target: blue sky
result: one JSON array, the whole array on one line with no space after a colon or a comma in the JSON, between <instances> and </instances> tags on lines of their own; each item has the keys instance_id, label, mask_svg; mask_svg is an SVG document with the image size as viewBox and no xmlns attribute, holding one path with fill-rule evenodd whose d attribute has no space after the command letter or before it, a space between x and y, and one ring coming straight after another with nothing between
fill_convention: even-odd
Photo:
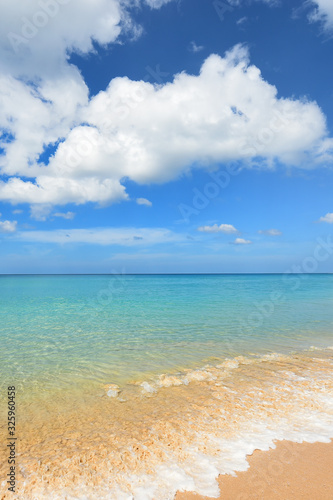
<instances>
[{"instance_id":1,"label":"blue sky","mask_svg":"<svg viewBox=\"0 0 333 500\"><path fill-rule=\"evenodd\" d=\"M333 90L332 83L333 9L330 0L296 1L139 0L122 2L115 0L41 0L25 4L17 0L5 8L0 33L0 273L303 272L333 272L332 230L333 226Z\"/></svg>"}]
</instances>

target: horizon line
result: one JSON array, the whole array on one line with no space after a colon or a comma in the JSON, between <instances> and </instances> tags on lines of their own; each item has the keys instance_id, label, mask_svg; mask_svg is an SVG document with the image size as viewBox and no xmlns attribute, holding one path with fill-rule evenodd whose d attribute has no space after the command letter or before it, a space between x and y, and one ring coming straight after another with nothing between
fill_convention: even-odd
<instances>
[{"instance_id":1,"label":"horizon line","mask_svg":"<svg viewBox=\"0 0 333 500\"><path fill-rule=\"evenodd\" d=\"M294 272L234 272L227 273L228 272L224 273L0 273L0 277L9 276L201 276L212 276L235 275L279 275L292 274L299 275L297 274L308 275L329 275L333 274L333 272L313 272L308 273L304 272L300 273Z\"/></svg>"}]
</instances>

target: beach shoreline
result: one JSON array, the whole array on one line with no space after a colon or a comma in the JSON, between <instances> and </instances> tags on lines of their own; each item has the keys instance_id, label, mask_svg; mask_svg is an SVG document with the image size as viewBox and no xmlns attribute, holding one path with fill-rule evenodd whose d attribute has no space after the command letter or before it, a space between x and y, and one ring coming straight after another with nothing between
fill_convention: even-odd
<instances>
[{"instance_id":1,"label":"beach shoreline","mask_svg":"<svg viewBox=\"0 0 333 500\"><path fill-rule=\"evenodd\" d=\"M255 450L253 454L247 457L249 467L247 471L239 472L234 476L230 475L219 475L218 481L220 490L219 500L315 500L331 500L333 496L333 475L332 471L333 457L333 440L328 443L310 443L304 442L298 443L285 440L275 443L277 447L268 451ZM174 500L211 500L212 497L201 496L195 493L187 492L178 492Z\"/></svg>"},{"instance_id":2,"label":"beach shoreline","mask_svg":"<svg viewBox=\"0 0 333 500\"><path fill-rule=\"evenodd\" d=\"M329 452L329 461L333 464L333 449L319 453L318 446L327 449L329 438L333 437L332 414L332 348L287 355L274 353L260 356L227 358L215 365L206 365L195 370L187 370L177 375L163 374L156 378L121 387L109 384L84 388L84 393L78 390L53 392L52 401L49 392L39 393L39 398L23 399L20 391L20 425L17 485L18 497L33 500L51 497L56 493L59 498L77 498L126 500L130 497L157 500L197 500L211 497L236 500L254 499L281 500L308 498L312 500L333 499L332 482L329 478L329 463L324 459ZM299 486L303 477L309 478L311 496L305 497ZM8 471L7 458L0 459L0 477L5 478ZM0 485L0 496L10 498L4 478ZM319 467L318 474L311 478L313 460ZM8 438L4 425L0 432L3 442ZM280 489L284 482L292 486L281 494ZM316 446L315 451L303 452L307 446ZM315 443L319 445L300 445L296 443Z\"/></svg>"}]
</instances>

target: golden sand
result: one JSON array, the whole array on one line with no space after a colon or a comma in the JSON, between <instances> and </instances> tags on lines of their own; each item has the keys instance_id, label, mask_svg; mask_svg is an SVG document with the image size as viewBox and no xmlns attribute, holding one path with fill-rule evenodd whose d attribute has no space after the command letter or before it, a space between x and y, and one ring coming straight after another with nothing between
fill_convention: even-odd
<instances>
[{"instance_id":1,"label":"golden sand","mask_svg":"<svg viewBox=\"0 0 333 500\"><path fill-rule=\"evenodd\" d=\"M276 448L265 452L257 450L247 459L251 467L246 471L237 473L235 477L228 475L219 476L220 495L218 500L333 500L333 443L304 443L300 444L287 441L277 442ZM177 493L175 500L212 500L206 497L187 492Z\"/></svg>"}]
</instances>

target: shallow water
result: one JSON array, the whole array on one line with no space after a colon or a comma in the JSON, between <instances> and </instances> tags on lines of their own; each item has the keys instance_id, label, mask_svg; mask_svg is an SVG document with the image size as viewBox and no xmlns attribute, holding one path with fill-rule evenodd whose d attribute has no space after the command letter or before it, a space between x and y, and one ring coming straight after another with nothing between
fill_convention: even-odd
<instances>
[{"instance_id":1,"label":"shallow water","mask_svg":"<svg viewBox=\"0 0 333 500\"><path fill-rule=\"evenodd\" d=\"M15 385L17 391L18 439L18 491L21 498L53 498L172 499L177 489L186 489L213 496L218 494L215 476L247 468L246 455L256 448L266 449L277 439L324 441L333 436L332 350L326 348L333 345L333 275L305 275L296 283L295 277L275 275L227 276L96 276L0 277L1 303L0 352L1 400L8 385ZM6 417L3 403L1 414L1 437L6 438ZM7 469L5 455L1 471L2 491L7 490L3 480Z\"/></svg>"}]
</instances>

